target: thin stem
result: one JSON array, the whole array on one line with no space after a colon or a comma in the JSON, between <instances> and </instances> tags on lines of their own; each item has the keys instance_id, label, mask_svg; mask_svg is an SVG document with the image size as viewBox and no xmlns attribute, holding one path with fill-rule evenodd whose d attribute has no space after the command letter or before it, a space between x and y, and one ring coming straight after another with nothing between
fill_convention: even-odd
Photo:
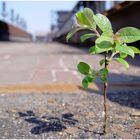
<instances>
[{"instance_id":1,"label":"thin stem","mask_svg":"<svg viewBox=\"0 0 140 140\"><path fill-rule=\"evenodd\" d=\"M99 32L95 29L91 28L90 30L95 32L97 37L101 37L100 36Z\"/></svg>"},{"instance_id":2,"label":"thin stem","mask_svg":"<svg viewBox=\"0 0 140 140\"><path fill-rule=\"evenodd\" d=\"M109 59L111 62L112 58L119 52L115 51L117 52L112 53L111 57Z\"/></svg>"},{"instance_id":3,"label":"thin stem","mask_svg":"<svg viewBox=\"0 0 140 140\"><path fill-rule=\"evenodd\" d=\"M100 37L100 35L98 31L97 30L93 30L95 31L97 36Z\"/></svg>"},{"instance_id":4,"label":"thin stem","mask_svg":"<svg viewBox=\"0 0 140 140\"><path fill-rule=\"evenodd\" d=\"M107 109L107 82L105 82L104 85L104 132L106 135L108 127L108 122ZM107 60L107 55L105 52L105 63L104 68L108 69L107 68L108 65Z\"/></svg>"}]
</instances>

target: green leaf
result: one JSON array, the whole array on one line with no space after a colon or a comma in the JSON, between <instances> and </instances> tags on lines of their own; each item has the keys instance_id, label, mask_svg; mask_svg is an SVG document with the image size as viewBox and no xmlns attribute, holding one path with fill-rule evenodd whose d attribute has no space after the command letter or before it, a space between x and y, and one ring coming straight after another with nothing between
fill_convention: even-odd
<instances>
[{"instance_id":1,"label":"green leaf","mask_svg":"<svg viewBox=\"0 0 140 140\"><path fill-rule=\"evenodd\" d=\"M94 20L94 15L93 11L89 8L84 8L83 13L85 15L86 19L89 23L89 26L95 29L96 29L96 24Z\"/></svg>"},{"instance_id":2,"label":"green leaf","mask_svg":"<svg viewBox=\"0 0 140 140\"><path fill-rule=\"evenodd\" d=\"M121 58L115 58L115 59L127 68L129 68L129 66L128 62Z\"/></svg>"},{"instance_id":3,"label":"green leaf","mask_svg":"<svg viewBox=\"0 0 140 140\"><path fill-rule=\"evenodd\" d=\"M88 39L96 36L96 34L90 33L89 34L85 34L80 37L81 42L83 42Z\"/></svg>"},{"instance_id":4,"label":"green leaf","mask_svg":"<svg viewBox=\"0 0 140 140\"><path fill-rule=\"evenodd\" d=\"M108 51L113 49L112 45L114 42L112 38L110 37L104 36L100 36L97 40L96 38L95 45L96 43L95 51L96 53L100 53Z\"/></svg>"},{"instance_id":5,"label":"green leaf","mask_svg":"<svg viewBox=\"0 0 140 140\"><path fill-rule=\"evenodd\" d=\"M123 45L119 43L116 42L116 46L115 49L121 53L123 53L129 55L133 58L134 58L134 53L133 49L132 49L129 47L125 45Z\"/></svg>"},{"instance_id":6,"label":"green leaf","mask_svg":"<svg viewBox=\"0 0 140 140\"><path fill-rule=\"evenodd\" d=\"M91 54L95 54L96 53L95 50L95 46L91 46L93 47L90 47L89 52Z\"/></svg>"},{"instance_id":7,"label":"green leaf","mask_svg":"<svg viewBox=\"0 0 140 140\"><path fill-rule=\"evenodd\" d=\"M88 64L84 62L80 62L77 66L79 72L85 75L89 74L91 70L91 68Z\"/></svg>"},{"instance_id":8,"label":"green leaf","mask_svg":"<svg viewBox=\"0 0 140 140\"><path fill-rule=\"evenodd\" d=\"M120 57L122 58L126 58L127 56L128 55L124 53L120 53Z\"/></svg>"},{"instance_id":9,"label":"green leaf","mask_svg":"<svg viewBox=\"0 0 140 140\"><path fill-rule=\"evenodd\" d=\"M92 83L95 79L96 78L91 75L88 75L84 78L90 83Z\"/></svg>"},{"instance_id":10,"label":"green leaf","mask_svg":"<svg viewBox=\"0 0 140 140\"><path fill-rule=\"evenodd\" d=\"M135 54L140 54L140 50L138 48L131 46L127 46L130 48L134 51Z\"/></svg>"},{"instance_id":11,"label":"green leaf","mask_svg":"<svg viewBox=\"0 0 140 140\"><path fill-rule=\"evenodd\" d=\"M113 48L111 43L107 41L103 41L103 42L96 44L95 49L95 53L99 53L106 52L106 51L113 50Z\"/></svg>"},{"instance_id":12,"label":"green leaf","mask_svg":"<svg viewBox=\"0 0 140 140\"><path fill-rule=\"evenodd\" d=\"M109 72L107 72L109 71L105 68L99 70L100 79L105 83L107 82L107 76Z\"/></svg>"},{"instance_id":13,"label":"green leaf","mask_svg":"<svg viewBox=\"0 0 140 140\"><path fill-rule=\"evenodd\" d=\"M84 88L87 88L89 83L88 83L87 79L84 78L82 81L82 84Z\"/></svg>"},{"instance_id":14,"label":"green leaf","mask_svg":"<svg viewBox=\"0 0 140 140\"><path fill-rule=\"evenodd\" d=\"M112 32L112 27L110 22L107 17L101 14L96 14L95 16L94 14L94 19L99 28L103 31L103 33L107 35L111 35L113 31Z\"/></svg>"},{"instance_id":15,"label":"green leaf","mask_svg":"<svg viewBox=\"0 0 140 140\"><path fill-rule=\"evenodd\" d=\"M118 31L118 32L122 41L122 42L126 43L130 43L140 40L140 30L136 28L132 27L126 27L121 29Z\"/></svg>"},{"instance_id":16,"label":"green leaf","mask_svg":"<svg viewBox=\"0 0 140 140\"><path fill-rule=\"evenodd\" d=\"M96 39L95 43L98 44L102 42L110 42L112 45L114 43L113 38L105 36L100 36L100 37Z\"/></svg>"},{"instance_id":17,"label":"green leaf","mask_svg":"<svg viewBox=\"0 0 140 140\"><path fill-rule=\"evenodd\" d=\"M89 52L91 54L95 54L105 52L113 49L112 46L113 45L109 42L102 42L100 43L95 46L90 47Z\"/></svg>"},{"instance_id":18,"label":"green leaf","mask_svg":"<svg viewBox=\"0 0 140 140\"><path fill-rule=\"evenodd\" d=\"M99 74L102 76L107 76L109 72L108 71L106 68L101 69L99 70Z\"/></svg>"},{"instance_id":19,"label":"green leaf","mask_svg":"<svg viewBox=\"0 0 140 140\"><path fill-rule=\"evenodd\" d=\"M105 76L101 76L100 78L105 84L107 81L107 77Z\"/></svg>"},{"instance_id":20,"label":"green leaf","mask_svg":"<svg viewBox=\"0 0 140 140\"><path fill-rule=\"evenodd\" d=\"M77 21L78 24L84 27L87 27L88 22L85 20L85 14L84 16L83 12L80 11L76 13L76 17Z\"/></svg>"},{"instance_id":21,"label":"green leaf","mask_svg":"<svg viewBox=\"0 0 140 140\"><path fill-rule=\"evenodd\" d=\"M87 29L88 28L84 28L80 27L82 28L73 28L72 31L68 33L66 37L66 41L68 42L70 38L72 38L74 34L81 30Z\"/></svg>"},{"instance_id":22,"label":"green leaf","mask_svg":"<svg viewBox=\"0 0 140 140\"><path fill-rule=\"evenodd\" d=\"M82 26L86 27L89 26L87 27L91 27L95 29L96 29L96 25L94 21L94 17L93 16L94 14L92 10L88 8L84 8L83 12L80 11L76 13L76 15L77 23Z\"/></svg>"},{"instance_id":23,"label":"green leaf","mask_svg":"<svg viewBox=\"0 0 140 140\"><path fill-rule=\"evenodd\" d=\"M89 84L90 83L91 83L95 80L95 76L89 75L88 75L82 80L82 84L84 88L87 88Z\"/></svg>"},{"instance_id":24,"label":"green leaf","mask_svg":"<svg viewBox=\"0 0 140 140\"><path fill-rule=\"evenodd\" d=\"M101 67L105 62L105 59L103 59L99 62L100 64Z\"/></svg>"}]
</instances>

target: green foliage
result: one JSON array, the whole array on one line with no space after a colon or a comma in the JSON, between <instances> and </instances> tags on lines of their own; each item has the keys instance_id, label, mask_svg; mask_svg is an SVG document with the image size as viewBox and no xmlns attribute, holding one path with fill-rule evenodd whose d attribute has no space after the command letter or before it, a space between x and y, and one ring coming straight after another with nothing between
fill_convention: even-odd
<instances>
[{"instance_id":1,"label":"green foliage","mask_svg":"<svg viewBox=\"0 0 140 140\"><path fill-rule=\"evenodd\" d=\"M112 27L110 22L107 17L101 14L96 14L95 16L94 14L94 19L99 28L101 29L103 33L110 36L111 34L112 36L112 31L113 33L112 28Z\"/></svg>"},{"instance_id":2,"label":"green foliage","mask_svg":"<svg viewBox=\"0 0 140 140\"><path fill-rule=\"evenodd\" d=\"M107 76L109 72L108 71L106 68L101 69L99 70L99 74L102 76Z\"/></svg>"},{"instance_id":3,"label":"green foliage","mask_svg":"<svg viewBox=\"0 0 140 140\"><path fill-rule=\"evenodd\" d=\"M127 46L122 44L116 43L116 45L115 49L121 53L123 53L129 55L133 58L134 58L134 52L132 48L131 50L131 48Z\"/></svg>"},{"instance_id":4,"label":"green foliage","mask_svg":"<svg viewBox=\"0 0 140 140\"><path fill-rule=\"evenodd\" d=\"M111 50L113 50L112 44L111 43L107 41L103 41L103 42L96 44L95 51L95 53L100 53L105 52Z\"/></svg>"},{"instance_id":5,"label":"green foliage","mask_svg":"<svg viewBox=\"0 0 140 140\"><path fill-rule=\"evenodd\" d=\"M121 29L118 31L118 32L123 43L130 43L140 40L140 30L136 28L132 27L126 27Z\"/></svg>"},{"instance_id":6,"label":"green foliage","mask_svg":"<svg viewBox=\"0 0 140 140\"><path fill-rule=\"evenodd\" d=\"M92 75L88 75L82 80L82 84L84 88L87 88L90 82L91 84L95 79L96 78Z\"/></svg>"},{"instance_id":7,"label":"green foliage","mask_svg":"<svg viewBox=\"0 0 140 140\"><path fill-rule=\"evenodd\" d=\"M108 71L106 68L101 69L99 70L100 78L105 84L107 81L107 77L109 72Z\"/></svg>"},{"instance_id":8,"label":"green foliage","mask_svg":"<svg viewBox=\"0 0 140 140\"><path fill-rule=\"evenodd\" d=\"M113 50L112 44L111 43L107 41L102 41L104 42L101 42L97 44L95 45L97 46L94 46L90 47L89 52L91 54L96 54L105 52L111 50Z\"/></svg>"},{"instance_id":9,"label":"green foliage","mask_svg":"<svg viewBox=\"0 0 140 140\"><path fill-rule=\"evenodd\" d=\"M140 30L136 28L132 27L126 27L121 29L117 32L114 34L112 29L112 25L107 17L101 14L97 14L95 15L92 10L88 8L84 8L83 11L80 11L76 13L76 18L78 26L73 29L72 30L67 36L67 41L77 32L81 30L90 30L91 32L92 33L87 33L83 35L80 37L81 41L82 42L83 42L88 39L94 37L96 37L94 46L90 47L89 52L91 54L95 54L104 53L108 54L109 51L111 54L111 56L104 59L102 59L99 63L101 67L103 64L107 66L111 61L115 59L116 60L127 68L129 68L129 65L126 60L123 59L130 55L133 59L135 55L136 54L140 55L140 51L137 47L129 46L125 43L131 43L140 40ZM87 88L89 84L93 82L98 77L105 83L107 83L108 69L106 68L101 69L97 71L94 70L91 66L84 62L80 62L77 67L79 72L85 76L82 82L83 86L83 87ZM119 58L115 58L113 57L117 54L121 55L120 56ZM107 63L104 62L106 61Z\"/></svg>"},{"instance_id":10,"label":"green foliage","mask_svg":"<svg viewBox=\"0 0 140 140\"><path fill-rule=\"evenodd\" d=\"M99 64L100 62L100 66L101 66L105 63L105 59L101 59L103 60L100 60Z\"/></svg>"},{"instance_id":11,"label":"green foliage","mask_svg":"<svg viewBox=\"0 0 140 140\"><path fill-rule=\"evenodd\" d=\"M77 23L82 26L85 27L90 27L96 29L96 25L94 21L94 17L93 16L94 14L92 10L88 8L84 8L84 10L82 12L80 11L76 13Z\"/></svg>"},{"instance_id":12,"label":"green foliage","mask_svg":"<svg viewBox=\"0 0 140 140\"><path fill-rule=\"evenodd\" d=\"M138 48L131 46L128 47L131 48L134 52L136 54L140 54L140 50Z\"/></svg>"},{"instance_id":13,"label":"green foliage","mask_svg":"<svg viewBox=\"0 0 140 140\"><path fill-rule=\"evenodd\" d=\"M91 72L91 68L88 64L84 62L80 62L77 66L79 72L82 74L86 75L90 73Z\"/></svg>"},{"instance_id":14,"label":"green foliage","mask_svg":"<svg viewBox=\"0 0 140 140\"><path fill-rule=\"evenodd\" d=\"M128 55L125 53L120 52L120 57L122 58L126 58Z\"/></svg>"},{"instance_id":15,"label":"green foliage","mask_svg":"<svg viewBox=\"0 0 140 140\"><path fill-rule=\"evenodd\" d=\"M82 26L85 27L87 27L89 24L85 17L85 14L84 16L83 12L80 11L76 13L77 23Z\"/></svg>"},{"instance_id":16,"label":"green foliage","mask_svg":"<svg viewBox=\"0 0 140 140\"><path fill-rule=\"evenodd\" d=\"M107 17L101 14L97 14L95 15L92 10L88 8L84 8L83 11L80 11L76 13L77 24L78 26L73 29L67 36L67 41L77 32L80 30L90 30L91 33L86 33L80 37L81 41L82 42L83 42L88 39L93 37L96 38L95 41L95 45L91 47L90 46L89 52L90 54L94 54L105 53L104 58L99 63L101 67L104 63L104 68L98 69L100 70L95 70L88 64L84 62L80 62L77 66L79 72L84 75L82 82L83 87L86 88L90 85L89 84L95 81L98 76L101 79L104 84L104 114L105 112L104 119L104 133L108 132L107 131L107 106L106 101L107 95L106 91L107 87L107 78L109 73L108 68L108 66L112 60L116 60L120 63L127 68L129 68L129 63L125 60L123 59L130 55L133 59L135 55L136 54L140 54L140 50L138 48L131 46L129 46L125 43L131 43L140 40L140 30L136 28L132 27L126 27L121 29L117 32L114 34L112 29L112 25ZM118 58L114 58L117 53L121 56ZM111 52L111 56L108 56L108 52L110 54Z\"/></svg>"},{"instance_id":17,"label":"green foliage","mask_svg":"<svg viewBox=\"0 0 140 140\"><path fill-rule=\"evenodd\" d=\"M114 43L112 38L111 37L103 36L99 36L101 37L97 38L95 42L96 46L95 53L100 53L114 49L113 48L113 43Z\"/></svg>"},{"instance_id":18,"label":"green foliage","mask_svg":"<svg viewBox=\"0 0 140 140\"><path fill-rule=\"evenodd\" d=\"M66 39L68 43L69 39L73 37L73 35L77 33L78 31L86 29L87 28L80 27L78 28L73 28L68 34L66 38Z\"/></svg>"},{"instance_id":19,"label":"green foliage","mask_svg":"<svg viewBox=\"0 0 140 140\"><path fill-rule=\"evenodd\" d=\"M90 33L89 34L85 34L80 37L81 42L83 42L88 39L94 37L95 37L96 34Z\"/></svg>"},{"instance_id":20,"label":"green foliage","mask_svg":"<svg viewBox=\"0 0 140 140\"><path fill-rule=\"evenodd\" d=\"M82 80L82 84L84 88L87 88L89 84L87 80L85 78Z\"/></svg>"},{"instance_id":21,"label":"green foliage","mask_svg":"<svg viewBox=\"0 0 140 140\"><path fill-rule=\"evenodd\" d=\"M127 68L129 68L129 64L126 62L128 61L126 61L122 58L114 58Z\"/></svg>"},{"instance_id":22,"label":"green foliage","mask_svg":"<svg viewBox=\"0 0 140 140\"><path fill-rule=\"evenodd\" d=\"M96 39L95 43L98 44L104 42L110 42L112 45L114 43L113 38L106 36L101 35L100 37Z\"/></svg>"},{"instance_id":23,"label":"green foliage","mask_svg":"<svg viewBox=\"0 0 140 140\"><path fill-rule=\"evenodd\" d=\"M91 46L93 47L90 47L89 52L91 54L95 54L96 53L95 50L95 46Z\"/></svg>"}]
</instances>

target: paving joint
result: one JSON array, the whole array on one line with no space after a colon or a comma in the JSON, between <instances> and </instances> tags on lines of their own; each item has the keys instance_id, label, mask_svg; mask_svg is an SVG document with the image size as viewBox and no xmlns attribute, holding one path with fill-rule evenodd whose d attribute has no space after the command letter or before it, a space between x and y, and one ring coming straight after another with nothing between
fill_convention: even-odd
<instances>
[{"instance_id":1,"label":"paving joint","mask_svg":"<svg viewBox=\"0 0 140 140\"><path fill-rule=\"evenodd\" d=\"M95 91L99 92L102 88L102 84L91 84L88 89L86 89L82 88L82 85L76 84L62 84L64 83L60 84L61 83L57 84L57 83L55 84L41 84L43 85L35 84L24 84L8 85L0 85L0 94L3 93L22 93L20 92L29 93L33 92L38 93L45 93L43 92L50 93L78 93L80 90L81 92L83 91L85 92L89 90L92 91L92 89L95 93ZM110 91L130 89L131 88L140 89L140 83L132 83L134 84L126 83L121 84L115 83L117 84L109 84Z\"/></svg>"}]
</instances>

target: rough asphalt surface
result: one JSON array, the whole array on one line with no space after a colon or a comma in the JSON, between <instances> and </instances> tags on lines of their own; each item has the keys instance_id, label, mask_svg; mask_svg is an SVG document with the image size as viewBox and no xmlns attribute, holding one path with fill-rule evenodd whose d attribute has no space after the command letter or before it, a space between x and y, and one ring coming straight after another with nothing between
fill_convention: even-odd
<instances>
[{"instance_id":1,"label":"rough asphalt surface","mask_svg":"<svg viewBox=\"0 0 140 140\"><path fill-rule=\"evenodd\" d=\"M109 103L109 107L108 111L110 126L108 135L103 135L102 131L103 121L103 95L92 90L88 90L87 92L79 91L79 93L67 93L69 92L62 93L57 91L57 94L45 92L41 93L35 92L37 93L12 93L0 92L0 138L18 139L18 138L22 139L31 138L36 139L43 138L50 139L61 138L59 139L66 138L118 138L133 139L135 138L140 139L140 115L136 118L131 115L136 113L140 114L140 91L135 89L136 85L139 87L140 79L140 66L139 59L128 59L130 64L130 69L127 70L114 60L110 66L109 83L114 84L121 83L131 85L127 87L127 92L119 86L119 90L124 90L116 93L113 86L113 93L110 91L108 95ZM76 84L81 85L81 78L76 70L76 66L80 61L84 61L92 65L96 69L100 68L97 62L104 57L101 55L91 55L87 54L87 49L81 49L58 43L43 44L23 43L12 43L0 42L1 49L0 54L0 86L3 85L34 84L65 84ZM9 90L9 87L5 88Z\"/></svg>"},{"instance_id":2,"label":"rough asphalt surface","mask_svg":"<svg viewBox=\"0 0 140 140\"><path fill-rule=\"evenodd\" d=\"M19 138L35 138L49 138L47 139L56 138L81 138L79 139L88 138L129 138L133 139L134 138L140 139L140 129L135 128L136 125L140 124L140 117L134 117L130 116L135 112L139 112L140 108L140 90L135 91L125 92L116 92L108 94L109 112L108 110L110 126L108 135L102 135L103 116L103 98L102 94L90 91L82 93L72 93L74 94L60 93L55 94L51 93L42 93L38 94L34 93L24 94L20 93L12 94L7 94L1 93L0 96L0 138L5 138L9 139L14 138L18 139Z\"/></svg>"}]
</instances>

